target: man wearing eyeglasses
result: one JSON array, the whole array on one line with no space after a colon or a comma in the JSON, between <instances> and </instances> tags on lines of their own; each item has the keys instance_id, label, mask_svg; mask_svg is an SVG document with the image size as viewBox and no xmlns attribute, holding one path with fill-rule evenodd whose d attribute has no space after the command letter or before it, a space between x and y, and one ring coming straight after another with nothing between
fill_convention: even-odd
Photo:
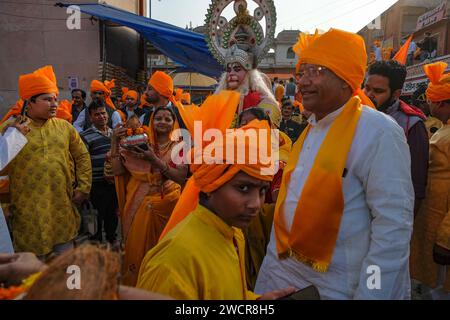
<instances>
[{"instance_id":1,"label":"man wearing eyeglasses","mask_svg":"<svg viewBox=\"0 0 450 320\"><path fill-rule=\"evenodd\" d=\"M266 255L258 276L255 291L260 293L290 286L301 289L314 284L323 299L410 299L410 282L408 261L410 240L412 229L414 196L410 170L410 155L404 134L399 126L388 116L369 107L370 101L360 89L364 79L367 59L364 41L359 35L331 28L326 34L310 36L302 34L296 47L302 47L296 69L305 110L312 112L308 126L302 133L294 146L289 160L285 168L274 214L274 224Z\"/></svg>"}]
</instances>

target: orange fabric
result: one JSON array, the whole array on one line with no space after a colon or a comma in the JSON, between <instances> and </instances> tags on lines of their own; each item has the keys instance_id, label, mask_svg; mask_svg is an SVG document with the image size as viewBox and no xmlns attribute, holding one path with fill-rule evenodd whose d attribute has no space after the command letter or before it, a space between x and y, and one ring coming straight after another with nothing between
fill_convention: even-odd
<instances>
[{"instance_id":1,"label":"orange fabric","mask_svg":"<svg viewBox=\"0 0 450 320\"><path fill-rule=\"evenodd\" d=\"M305 33L301 32L298 39L297 43L292 48L298 57L300 57L303 51L318 38L320 37L319 31L316 29L315 33L312 35ZM296 65L296 71L298 74L300 67L300 60L299 60Z\"/></svg>"},{"instance_id":2,"label":"orange fabric","mask_svg":"<svg viewBox=\"0 0 450 320\"><path fill-rule=\"evenodd\" d=\"M127 97L131 97L135 100L138 101L139 95L137 91L133 90L129 90L129 88L125 87L123 87L122 90L122 100L121 98L122 103L125 103Z\"/></svg>"},{"instance_id":3,"label":"orange fabric","mask_svg":"<svg viewBox=\"0 0 450 320\"><path fill-rule=\"evenodd\" d=\"M69 101L64 99L64 100L59 101L59 103L56 116L58 118L63 119L69 122L70 123L72 123L72 103Z\"/></svg>"},{"instance_id":4,"label":"orange fabric","mask_svg":"<svg viewBox=\"0 0 450 320\"><path fill-rule=\"evenodd\" d=\"M183 93L183 94L181 98L181 101L187 104L191 104L191 97L190 93L187 92Z\"/></svg>"},{"instance_id":5,"label":"orange fabric","mask_svg":"<svg viewBox=\"0 0 450 320\"><path fill-rule=\"evenodd\" d=\"M323 66L329 69L339 77L349 84L352 89L355 96L358 95L364 104L369 106L375 108L372 102L364 93L361 89L365 76L367 61L367 55L365 45L363 38L356 34L336 29L330 29L329 31L321 35L316 34L309 38L308 42L297 43L294 48L302 47L302 51L296 50L296 52L300 52L299 60L297 64L297 73L301 64L313 64ZM300 38L299 42L303 41Z\"/></svg>"},{"instance_id":6,"label":"orange fabric","mask_svg":"<svg viewBox=\"0 0 450 320\"><path fill-rule=\"evenodd\" d=\"M300 112L303 112L304 111L304 107L303 104L296 100L294 100L293 105L294 107L299 108Z\"/></svg>"},{"instance_id":7,"label":"orange fabric","mask_svg":"<svg viewBox=\"0 0 450 320\"><path fill-rule=\"evenodd\" d=\"M266 181L271 181L274 175L265 175L261 174L261 169L270 167L259 162L252 164L251 163L237 164L237 149L244 147L247 153L257 155L259 154L260 148L258 141L250 141L250 139L245 139L245 146L242 145L236 136L233 137L234 132L259 129L266 130L267 134L266 139L270 142L271 129L266 121L254 120L244 127L227 132L222 141L215 141L208 145L216 150L221 150L221 156L223 156L223 163L219 164L216 163L208 164L216 161L216 154L212 155L208 153L200 154L196 155L194 162L190 167L196 184L203 193L212 192L216 190L233 178L239 171L243 171L253 177ZM225 152L231 148L234 148L234 152ZM228 139L226 137L227 135L234 138ZM203 164L194 164L198 161ZM268 148L267 152L271 152Z\"/></svg>"},{"instance_id":8,"label":"orange fabric","mask_svg":"<svg viewBox=\"0 0 450 320\"><path fill-rule=\"evenodd\" d=\"M27 100L36 95L40 94L44 94L53 93L57 94L59 93L56 82L56 77L53 70L53 66L46 66L39 69L30 74L22 75L19 78L19 95L22 100Z\"/></svg>"},{"instance_id":9,"label":"orange fabric","mask_svg":"<svg viewBox=\"0 0 450 320\"><path fill-rule=\"evenodd\" d=\"M22 99L19 99L14 106L13 105L10 109L0 122L0 124L4 123L6 121L11 117L16 117L21 114L21 112L23 107L23 103L24 103Z\"/></svg>"},{"instance_id":10,"label":"orange fabric","mask_svg":"<svg viewBox=\"0 0 450 320\"><path fill-rule=\"evenodd\" d=\"M173 80L170 76L165 73L161 71L156 71L152 76L150 79L148 84L152 86L159 94L169 99L172 103L176 102L175 96L172 94L174 93Z\"/></svg>"},{"instance_id":11,"label":"orange fabric","mask_svg":"<svg viewBox=\"0 0 450 320\"><path fill-rule=\"evenodd\" d=\"M428 64L424 66L424 70L430 81L428 88L426 92L427 97L430 101L435 102L445 101L450 99L450 73L444 74L447 67L447 63L441 62L437 62L432 64Z\"/></svg>"},{"instance_id":12,"label":"orange fabric","mask_svg":"<svg viewBox=\"0 0 450 320\"><path fill-rule=\"evenodd\" d=\"M110 80L112 81L105 80L102 84L102 82L97 80L92 80L90 87L90 91L92 92L103 91L105 94L105 101L108 106L112 109L115 110L116 108L114 104L111 99L111 95L112 93L111 89L115 87L115 79Z\"/></svg>"},{"instance_id":13,"label":"orange fabric","mask_svg":"<svg viewBox=\"0 0 450 320\"><path fill-rule=\"evenodd\" d=\"M240 94L235 91L229 91L223 90L218 95L210 95L201 107L189 106L180 106L178 108L187 128L194 139L194 121L201 121L203 131L200 136L208 129L214 128L220 130L223 134L230 127L235 115L240 99ZM214 188L218 184L213 185L202 178L207 178L208 176L203 177L204 170L194 165L191 169L198 172L188 180L186 185L167 225L160 238L160 239L169 231L185 218L189 213L193 211L198 203L201 188L205 188L209 189ZM219 166L215 169L208 167L218 173L225 168ZM231 176L223 177L219 183L223 183ZM249 175L252 170L248 170ZM209 174L213 177L213 172ZM234 171L237 169L228 169Z\"/></svg>"},{"instance_id":14,"label":"orange fabric","mask_svg":"<svg viewBox=\"0 0 450 320\"><path fill-rule=\"evenodd\" d=\"M184 90L180 88L177 88L175 91L175 100L183 104L187 104L187 105L191 104L191 97L190 93L182 91Z\"/></svg>"},{"instance_id":15,"label":"orange fabric","mask_svg":"<svg viewBox=\"0 0 450 320\"><path fill-rule=\"evenodd\" d=\"M392 60L394 60L398 62L403 65L407 64L406 63L409 48L413 38L413 35L411 35L404 44L395 55Z\"/></svg>"},{"instance_id":16,"label":"orange fabric","mask_svg":"<svg viewBox=\"0 0 450 320\"><path fill-rule=\"evenodd\" d=\"M285 91L284 86L280 85L277 85L277 86L275 90L275 97L278 102L282 102L281 101L284 95Z\"/></svg>"},{"instance_id":17,"label":"orange fabric","mask_svg":"<svg viewBox=\"0 0 450 320\"><path fill-rule=\"evenodd\" d=\"M63 119L71 123L72 123L72 103L69 101L64 99L60 101L58 107L56 117L62 119ZM3 118L0 122L0 124L1 124L6 121L11 117L16 117L21 114L23 106L24 103L22 99L19 99L16 103L8 112Z\"/></svg>"},{"instance_id":18,"label":"orange fabric","mask_svg":"<svg viewBox=\"0 0 450 320\"><path fill-rule=\"evenodd\" d=\"M123 123L125 123L127 119L125 113L121 110L117 109L116 111L118 112Z\"/></svg>"},{"instance_id":19,"label":"orange fabric","mask_svg":"<svg viewBox=\"0 0 450 320\"><path fill-rule=\"evenodd\" d=\"M150 103L146 100L146 95L144 94L142 94L140 100L140 108L151 107Z\"/></svg>"}]
</instances>

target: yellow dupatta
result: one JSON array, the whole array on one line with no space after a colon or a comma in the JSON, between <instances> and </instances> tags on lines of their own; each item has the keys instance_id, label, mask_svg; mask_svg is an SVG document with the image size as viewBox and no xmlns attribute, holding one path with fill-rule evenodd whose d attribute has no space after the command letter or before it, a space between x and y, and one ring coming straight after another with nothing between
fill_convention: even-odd
<instances>
[{"instance_id":1,"label":"yellow dupatta","mask_svg":"<svg viewBox=\"0 0 450 320\"><path fill-rule=\"evenodd\" d=\"M275 210L274 222L277 250L280 259L293 257L309 265L315 270L321 272L326 272L331 261L337 237L344 208L344 200L342 188L342 177L348 153L351 147L362 109L360 97L352 97L345 105L341 114L335 119L320 148L304 187L295 212L291 230L287 229L284 212L284 203L292 173L296 166L305 140L308 134L310 126L306 128L295 144L284 172L281 186Z\"/></svg>"}]
</instances>

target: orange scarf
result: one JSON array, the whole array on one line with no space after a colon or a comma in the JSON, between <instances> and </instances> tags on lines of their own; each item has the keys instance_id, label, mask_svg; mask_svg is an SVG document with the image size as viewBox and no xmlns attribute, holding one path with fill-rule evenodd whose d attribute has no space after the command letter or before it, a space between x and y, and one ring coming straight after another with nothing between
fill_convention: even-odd
<instances>
[{"instance_id":1,"label":"orange scarf","mask_svg":"<svg viewBox=\"0 0 450 320\"><path fill-rule=\"evenodd\" d=\"M337 237L344 208L344 200L342 188L342 175L350 148L352 144L357 125L359 121L362 109L360 97L352 97L345 105L342 112L333 123L320 148L305 184L295 212L291 230L286 225L284 210L284 204L292 173L296 166L305 140L311 126L306 128L294 146L283 176L281 188L275 210L274 223L278 256L282 259L289 257L293 257L311 266L315 271L326 272L331 261Z\"/></svg>"}]
</instances>

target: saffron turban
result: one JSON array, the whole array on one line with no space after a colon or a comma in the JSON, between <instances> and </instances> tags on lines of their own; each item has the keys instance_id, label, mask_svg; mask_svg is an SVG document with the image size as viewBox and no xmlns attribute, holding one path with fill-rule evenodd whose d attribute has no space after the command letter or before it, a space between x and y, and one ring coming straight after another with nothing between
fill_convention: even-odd
<instances>
[{"instance_id":1,"label":"saffron turban","mask_svg":"<svg viewBox=\"0 0 450 320\"><path fill-rule=\"evenodd\" d=\"M125 87L123 87L122 90L122 99L121 99L124 104L126 102L126 97L130 97L137 101L139 96L138 92L134 90L129 90L129 88Z\"/></svg>"},{"instance_id":2,"label":"saffron turban","mask_svg":"<svg viewBox=\"0 0 450 320\"><path fill-rule=\"evenodd\" d=\"M156 71L152 76L149 81L148 84L152 86L159 94L167 98L173 103L176 101L174 95L173 81L171 77L165 73L161 71Z\"/></svg>"},{"instance_id":3,"label":"saffron turban","mask_svg":"<svg viewBox=\"0 0 450 320\"><path fill-rule=\"evenodd\" d=\"M211 192L218 189L232 179L238 172L242 171L255 178L266 181L272 181L273 177L273 173L269 174L272 162L264 163L261 158L261 154L269 160L271 153L271 129L267 121L254 120L245 126L238 129L231 130L224 135L222 139L217 139L203 149L203 154L194 155L194 163L190 167L195 183L202 192ZM256 139L251 138L239 139L239 134L244 134L249 131L254 131ZM245 151L244 163L240 164L238 156L241 151ZM219 151L219 155L214 152L210 150ZM195 164L197 159L200 164ZM266 139L259 139L264 136ZM229 151L234 149L234 153ZM259 134L261 131L263 135ZM254 159L257 161L250 161Z\"/></svg>"},{"instance_id":4,"label":"saffron turban","mask_svg":"<svg viewBox=\"0 0 450 320\"><path fill-rule=\"evenodd\" d=\"M329 31L321 35L317 32L313 35L308 35L300 34L299 40L293 49L299 56L299 60L296 67L298 73L301 64L312 64L326 67L347 83L352 89L354 95L358 95L364 104L374 107L369 98L362 92L361 87L365 77L367 62L367 56L364 39L356 34L336 29L330 29Z\"/></svg>"},{"instance_id":5,"label":"saffron turban","mask_svg":"<svg viewBox=\"0 0 450 320\"><path fill-rule=\"evenodd\" d=\"M114 79L110 81L107 80L103 82L96 80L91 81L90 90L92 92L96 92L100 91L104 92L105 96L105 102L110 108L114 110L116 109L114 104L111 99L111 95L112 93L111 89L115 87L115 81Z\"/></svg>"},{"instance_id":6,"label":"saffron turban","mask_svg":"<svg viewBox=\"0 0 450 320\"><path fill-rule=\"evenodd\" d=\"M424 66L424 70L426 74L430 80L430 82L426 91L426 95L429 100L433 102L438 102L443 101L450 100L450 73L444 74L447 67L447 63L441 62L437 62L432 64L428 64Z\"/></svg>"},{"instance_id":7,"label":"saffron turban","mask_svg":"<svg viewBox=\"0 0 450 320\"><path fill-rule=\"evenodd\" d=\"M53 70L53 66L46 66L37 70L32 73L20 76L18 85L19 89L19 95L22 100L27 100L36 95L43 94L53 93L57 94L59 93L56 82L56 77Z\"/></svg>"}]
</instances>

